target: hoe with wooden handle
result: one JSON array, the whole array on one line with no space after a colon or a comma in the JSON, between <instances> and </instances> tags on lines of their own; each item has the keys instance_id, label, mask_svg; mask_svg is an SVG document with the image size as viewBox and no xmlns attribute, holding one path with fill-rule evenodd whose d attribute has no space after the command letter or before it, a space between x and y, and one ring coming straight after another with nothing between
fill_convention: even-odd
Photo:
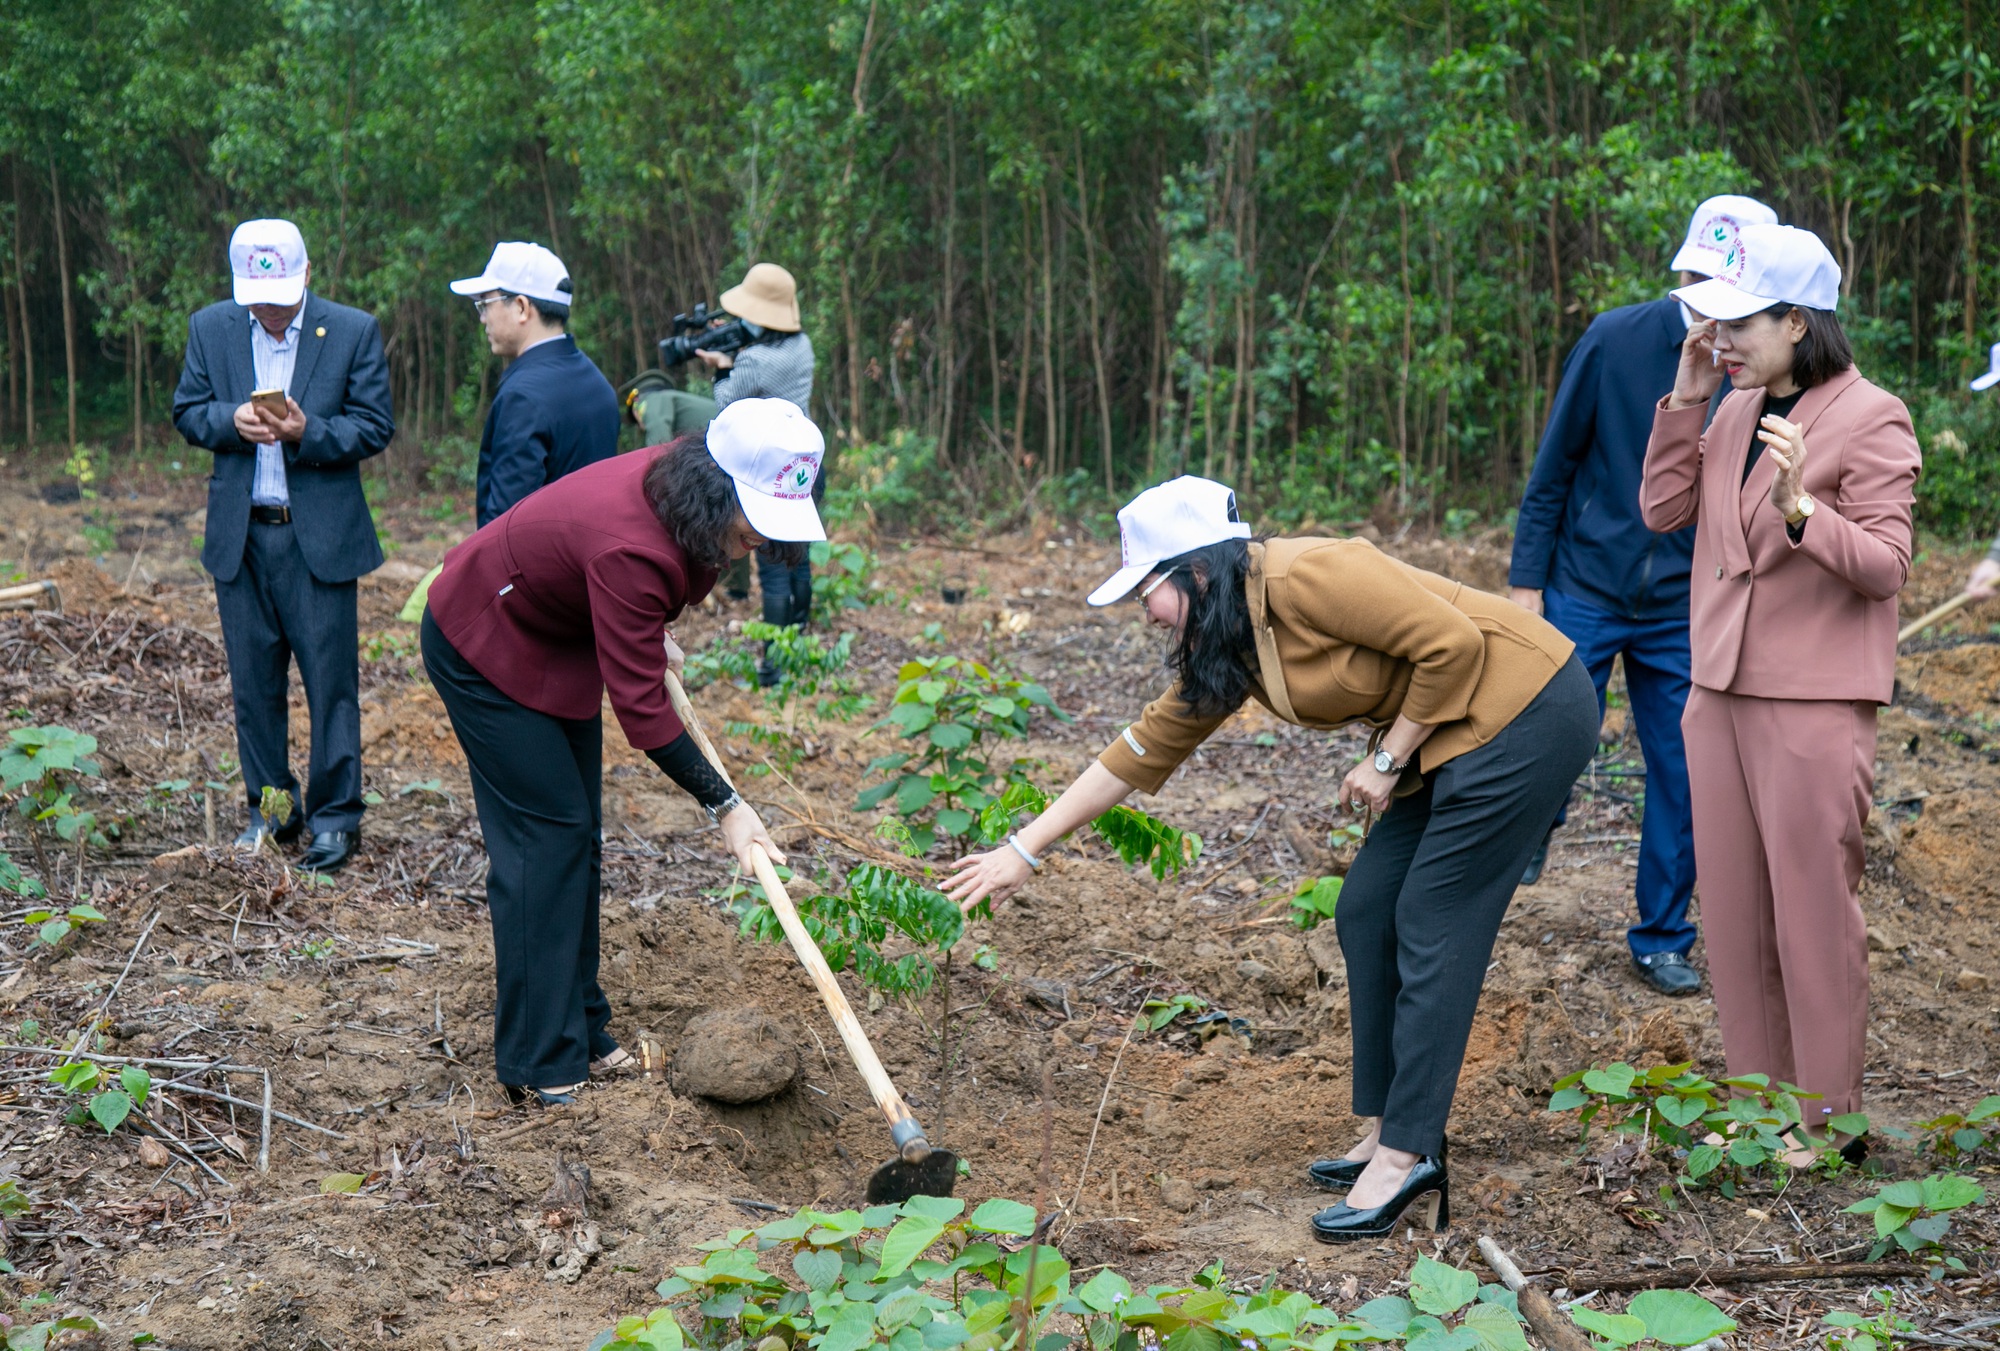
<instances>
[{"instance_id":1,"label":"hoe with wooden handle","mask_svg":"<svg viewBox=\"0 0 2000 1351\"><path fill-rule=\"evenodd\" d=\"M817 989L847 1051L888 1124L898 1156L878 1167L869 1180L865 1198L872 1204L898 1204L916 1195L951 1196L958 1176L958 1157L949 1150L934 1148L888 1076L820 950L803 925L793 903L761 845L753 849L754 871L788 940ZM670 669L664 679L676 713L711 763L734 788L720 757L704 732L677 674Z\"/></svg>"}]
</instances>

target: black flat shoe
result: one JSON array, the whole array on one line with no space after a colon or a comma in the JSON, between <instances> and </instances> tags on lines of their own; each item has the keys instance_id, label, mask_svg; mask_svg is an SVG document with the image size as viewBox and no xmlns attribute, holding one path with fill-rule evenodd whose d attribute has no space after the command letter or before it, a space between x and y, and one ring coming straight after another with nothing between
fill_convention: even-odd
<instances>
[{"instance_id":1,"label":"black flat shoe","mask_svg":"<svg viewBox=\"0 0 2000 1351\"><path fill-rule=\"evenodd\" d=\"M1633 965L1645 982L1662 994L1678 997L1699 993L1701 981L1698 971L1689 964L1683 953L1663 952L1642 957L1634 955Z\"/></svg>"},{"instance_id":2,"label":"black flat shoe","mask_svg":"<svg viewBox=\"0 0 2000 1351\"><path fill-rule=\"evenodd\" d=\"M1414 1206L1426 1227L1434 1232L1450 1225L1447 1169L1440 1159L1424 1156L1412 1168L1400 1191L1382 1206L1358 1210L1342 1202L1317 1212L1310 1221L1314 1237L1321 1242L1338 1243L1373 1240L1390 1237Z\"/></svg>"},{"instance_id":3,"label":"black flat shoe","mask_svg":"<svg viewBox=\"0 0 2000 1351\"><path fill-rule=\"evenodd\" d=\"M1524 869L1519 886L1532 886L1538 883L1545 868L1551 840L1556 826L1552 825L1543 837Z\"/></svg>"},{"instance_id":4,"label":"black flat shoe","mask_svg":"<svg viewBox=\"0 0 2000 1351\"><path fill-rule=\"evenodd\" d=\"M583 1085L576 1085L547 1089L502 1084L502 1088L510 1104L516 1106L521 1106L532 1100L546 1107L569 1105L575 1103L577 1092Z\"/></svg>"},{"instance_id":5,"label":"black flat shoe","mask_svg":"<svg viewBox=\"0 0 2000 1351\"><path fill-rule=\"evenodd\" d=\"M236 837L234 844L236 848L249 852L257 852L267 838L281 844L289 844L297 840L303 832L304 824L302 816L295 815L283 825L273 828L267 820L259 815Z\"/></svg>"},{"instance_id":6,"label":"black flat shoe","mask_svg":"<svg viewBox=\"0 0 2000 1351\"><path fill-rule=\"evenodd\" d=\"M321 873L334 872L345 866L357 852L360 836L358 829L349 831L323 831L315 834L311 845L298 865L302 871Z\"/></svg>"},{"instance_id":7,"label":"black flat shoe","mask_svg":"<svg viewBox=\"0 0 2000 1351\"><path fill-rule=\"evenodd\" d=\"M1350 1189L1367 1165L1367 1160L1323 1159L1310 1163L1308 1171L1308 1180L1311 1185L1326 1191L1340 1191ZM1437 1157L1441 1163L1448 1159L1448 1141L1441 1146Z\"/></svg>"}]
</instances>

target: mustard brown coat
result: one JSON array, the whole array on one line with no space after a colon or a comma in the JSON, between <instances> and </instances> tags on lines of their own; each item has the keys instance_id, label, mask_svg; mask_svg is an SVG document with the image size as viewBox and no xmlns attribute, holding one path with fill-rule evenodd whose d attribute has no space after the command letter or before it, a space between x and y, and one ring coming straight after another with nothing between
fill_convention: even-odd
<instances>
[{"instance_id":1,"label":"mustard brown coat","mask_svg":"<svg viewBox=\"0 0 2000 1351\"><path fill-rule=\"evenodd\" d=\"M1253 627L1260 631L1250 695L1285 720L1307 727L1331 729L1358 721L1385 728L1400 715L1436 728L1419 751L1418 766L1424 774L1488 742L1519 715L1568 660L1575 645L1545 620L1512 602L1395 560L1360 539L1296 538L1252 544L1246 589ZM1184 759L1230 716L1194 716L1176 687L1156 699L1100 756L1100 762L1121 780L1154 794Z\"/></svg>"}]
</instances>

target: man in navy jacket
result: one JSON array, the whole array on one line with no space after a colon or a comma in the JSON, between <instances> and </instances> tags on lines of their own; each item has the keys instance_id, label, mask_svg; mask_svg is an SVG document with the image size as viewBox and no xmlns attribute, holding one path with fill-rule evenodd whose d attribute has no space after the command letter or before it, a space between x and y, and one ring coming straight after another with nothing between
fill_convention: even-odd
<instances>
[{"instance_id":1,"label":"man in navy jacket","mask_svg":"<svg viewBox=\"0 0 2000 1351\"><path fill-rule=\"evenodd\" d=\"M566 269L555 253L534 243L501 242L481 275L450 283L454 293L472 297L493 352L512 360L500 381L483 430L476 482L476 522L481 528L534 491L583 466L616 455L620 421L619 399L608 381L566 332L573 291Z\"/></svg>"},{"instance_id":2,"label":"man in navy jacket","mask_svg":"<svg viewBox=\"0 0 2000 1351\"><path fill-rule=\"evenodd\" d=\"M357 579L384 561L357 467L386 448L394 429L384 343L375 318L308 292L309 267L303 238L289 220L253 220L238 227L229 248L235 296L192 315L183 371L174 399L174 423L189 442L214 452L201 563L214 578L232 689L242 775L252 819L237 844L256 849L268 835L284 844L309 827L313 836L301 867L332 872L353 857L363 811L358 689ZM303 802L288 762L289 667L295 658L306 693L312 734ZM260 808L265 787L290 793L294 811L286 821L266 820ZM250 396L267 393L262 408Z\"/></svg>"},{"instance_id":3,"label":"man in navy jacket","mask_svg":"<svg viewBox=\"0 0 2000 1351\"><path fill-rule=\"evenodd\" d=\"M1631 713L1647 770L1636 886L1638 922L1627 931L1638 974L1664 994L1690 994L1699 989L1699 976L1685 960L1698 934L1686 916L1695 881L1690 802L1681 720L1690 685L1689 584L1694 528L1657 536L1639 518L1639 486L1658 399L1671 390L1690 318L1677 302L1666 298L1607 311L1593 321L1568 358L1518 515L1509 579L1511 598L1546 617L1574 642L1596 685L1601 710L1614 656L1623 663ZM1723 196L1701 203L1672 265L1683 283L1718 273L1742 225L1776 222L1775 212L1749 198ZM1522 882L1536 882L1546 856L1546 839Z\"/></svg>"}]
</instances>

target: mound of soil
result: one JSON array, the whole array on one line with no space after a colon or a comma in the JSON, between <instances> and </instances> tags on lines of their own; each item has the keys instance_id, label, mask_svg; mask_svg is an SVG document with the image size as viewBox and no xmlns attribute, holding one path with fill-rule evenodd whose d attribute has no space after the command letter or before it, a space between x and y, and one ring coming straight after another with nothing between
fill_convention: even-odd
<instances>
[{"instance_id":1,"label":"mound of soil","mask_svg":"<svg viewBox=\"0 0 2000 1351\"><path fill-rule=\"evenodd\" d=\"M694 1019L684 1030L673 1063L676 1090L718 1102L741 1105L773 1097L791 1086L800 1074L798 1051L783 1026L757 1008L715 1009Z\"/></svg>"}]
</instances>

